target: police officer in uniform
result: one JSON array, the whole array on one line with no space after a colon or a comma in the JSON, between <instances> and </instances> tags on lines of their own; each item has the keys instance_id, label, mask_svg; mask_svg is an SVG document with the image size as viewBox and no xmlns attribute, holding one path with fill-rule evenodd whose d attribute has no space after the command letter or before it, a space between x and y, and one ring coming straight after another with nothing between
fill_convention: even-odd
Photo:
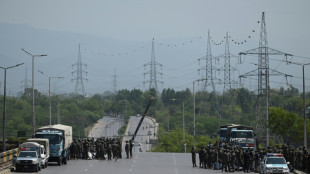
<instances>
[{"instance_id":1,"label":"police officer in uniform","mask_svg":"<svg viewBox=\"0 0 310 174\"><path fill-rule=\"evenodd\" d=\"M197 167L196 162L196 152L195 147L192 147L191 151L192 157L192 161L193 167Z\"/></svg>"},{"instance_id":2,"label":"police officer in uniform","mask_svg":"<svg viewBox=\"0 0 310 174\"><path fill-rule=\"evenodd\" d=\"M129 150L130 146L129 148L129 143L130 142L126 141L125 150L126 154L126 158L129 158Z\"/></svg>"}]
</instances>

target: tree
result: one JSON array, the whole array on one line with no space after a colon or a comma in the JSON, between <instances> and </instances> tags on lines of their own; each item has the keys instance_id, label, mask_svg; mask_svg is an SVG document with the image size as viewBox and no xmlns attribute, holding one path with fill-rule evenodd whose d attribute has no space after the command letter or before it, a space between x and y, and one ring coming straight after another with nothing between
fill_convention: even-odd
<instances>
[{"instance_id":1,"label":"tree","mask_svg":"<svg viewBox=\"0 0 310 174\"><path fill-rule=\"evenodd\" d=\"M300 119L297 115L297 114L289 112L281 108L272 107L270 108L268 126L274 134L275 134L281 138L284 143L290 143L290 140L294 139L296 141L301 141L303 136L298 133L298 127L296 126L300 125Z\"/></svg>"}]
</instances>

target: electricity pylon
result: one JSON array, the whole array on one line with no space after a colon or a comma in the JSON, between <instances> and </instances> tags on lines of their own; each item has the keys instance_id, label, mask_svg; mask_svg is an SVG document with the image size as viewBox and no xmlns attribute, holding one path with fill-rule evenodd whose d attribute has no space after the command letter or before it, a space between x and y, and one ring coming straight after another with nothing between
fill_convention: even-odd
<instances>
[{"instance_id":1,"label":"electricity pylon","mask_svg":"<svg viewBox=\"0 0 310 174\"><path fill-rule=\"evenodd\" d=\"M86 69L87 65L81 61L81 56L80 45L79 43L78 59L77 63L73 64L72 67L73 69L75 65L76 66L76 70L72 72L72 76L74 74L76 74L76 78L71 79L71 81L72 81L76 80L76 84L74 94L77 95L81 92L82 92L82 95L85 96L85 90L83 82L83 80L86 80L87 82L87 79L83 77L83 73L85 73L87 76L87 72L82 68L85 67Z\"/></svg>"},{"instance_id":2,"label":"electricity pylon","mask_svg":"<svg viewBox=\"0 0 310 174\"><path fill-rule=\"evenodd\" d=\"M266 120L268 123L269 117L269 76L284 76L286 77L290 75L288 75L278 71L269 68L269 55L284 55L285 57L289 56L293 56L290 54L288 54L268 47L267 35L265 19L265 14L266 13L262 12L261 29L260 34L259 47L254 49L239 53L239 60L241 60L241 55L253 54L258 55L258 62L257 66L258 68L249 72L239 76L239 78L244 78L248 76L258 76L258 93L256 109L257 111L256 121L257 119L256 126L256 132L259 134L263 134L265 130L266 132L266 146L269 146L269 130L267 126L265 127L262 119L259 112L261 111L260 106L261 101L263 96L267 97L266 98Z\"/></svg>"},{"instance_id":3,"label":"electricity pylon","mask_svg":"<svg viewBox=\"0 0 310 174\"><path fill-rule=\"evenodd\" d=\"M157 83L159 83L163 84L163 82L158 80L157 78L157 74L161 75L162 78L163 73L160 72L156 70L156 67L159 66L162 68L162 64L158 63L155 59L154 43L154 39L153 37L152 43L151 60L149 63L143 65L145 66L143 67L150 66L150 70L148 72L144 73L144 77L145 79L145 75L148 74L150 75L150 79L148 81L144 81L143 84L148 83L149 83L149 89L155 89L156 92L158 92L158 87Z\"/></svg>"}]
</instances>

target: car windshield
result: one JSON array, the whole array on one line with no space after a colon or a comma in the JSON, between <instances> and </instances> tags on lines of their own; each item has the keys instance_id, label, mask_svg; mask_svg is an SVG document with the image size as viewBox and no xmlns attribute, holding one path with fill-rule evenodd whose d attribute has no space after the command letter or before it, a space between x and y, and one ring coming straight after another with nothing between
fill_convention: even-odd
<instances>
[{"instance_id":1,"label":"car windshield","mask_svg":"<svg viewBox=\"0 0 310 174\"><path fill-rule=\"evenodd\" d=\"M285 159L281 157L282 158L267 158L266 164L286 164L285 161Z\"/></svg>"},{"instance_id":2,"label":"car windshield","mask_svg":"<svg viewBox=\"0 0 310 174\"><path fill-rule=\"evenodd\" d=\"M61 141L61 139L59 135L55 134L36 134L35 137L38 138L44 138L49 139L49 143L52 144L59 144Z\"/></svg>"},{"instance_id":3,"label":"car windshield","mask_svg":"<svg viewBox=\"0 0 310 174\"><path fill-rule=\"evenodd\" d=\"M253 135L251 131L247 132L241 131L243 132L239 131L241 132L233 131L235 132L231 132L231 138L253 138Z\"/></svg>"},{"instance_id":4,"label":"car windshield","mask_svg":"<svg viewBox=\"0 0 310 174\"><path fill-rule=\"evenodd\" d=\"M24 151L23 153L23 151L19 153L19 157L36 157L36 152L28 152Z\"/></svg>"}]
</instances>

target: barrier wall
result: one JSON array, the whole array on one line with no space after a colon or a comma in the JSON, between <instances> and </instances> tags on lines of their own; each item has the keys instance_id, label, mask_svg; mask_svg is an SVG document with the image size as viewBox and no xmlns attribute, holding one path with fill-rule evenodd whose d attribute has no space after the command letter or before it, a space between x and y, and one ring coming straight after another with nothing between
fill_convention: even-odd
<instances>
[{"instance_id":1,"label":"barrier wall","mask_svg":"<svg viewBox=\"0 0 310 174\"><path fill-rule=\"evenodd\" d=\"M11 162L13 158L14 154L15 155L17 156L18 150L18 148L17 148L4 152L0 153L0 165L5 164L3 163Z\"/></svg>"}]
</instances>

